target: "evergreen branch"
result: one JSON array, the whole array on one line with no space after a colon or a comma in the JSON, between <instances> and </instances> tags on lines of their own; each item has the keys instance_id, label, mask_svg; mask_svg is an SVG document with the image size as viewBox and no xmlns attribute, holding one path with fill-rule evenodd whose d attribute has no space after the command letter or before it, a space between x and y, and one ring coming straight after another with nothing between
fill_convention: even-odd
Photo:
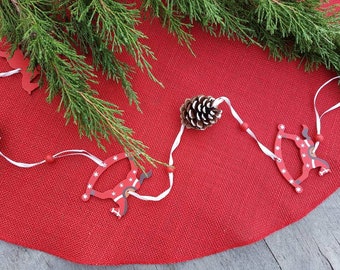
<instances>
[{"instance_id":1,"label":"evergreen branch","mask_svg":"<svg viewBox=\"0 0 340 270\"><path fill-rule=\"evenodd\" d=\"M133 72L132 68L127 64L117 59L114 54L106 45L102 43L100 38L96 35L91 26L88 26L77 22L73 22L74 32L73 34L76 36L77 41L76 46L80 46L85 53L88 53L88 49L92 50L91 51L92 57L92 61L94 66L97 70L101 69L103 74L107 74L106 75L108 79L113 79L117 81L121 81L121 83L125 93L129 100L130 104L134 102L138 110L140 110L138 97L136 92L133 90L132 85L130 81L131 77L130 77L129 73Z\"/></svg>"},{"instance_id":2,"label":"evergreen branch","mask_svg":"<svg viewBox=\"0 0 340 270\"><path fill-rule=\"evenodd\" d=\"M17 29L17 27L19 19L19 14L12 3L13 2L7 1L0 1L0 40L4 37L6 37L7 42L10 44L14 44L15 47L18 47L21 42L21 37L23 33L22 29ZM11 48L11 53L14 53L15 49Z\"/></svg>"},{"instance_id":3,"label":"evergreen branch","mask_svg":"<svg viewBox=\"0 0 340 270\"><path fill-rule=\"evenodd\" d=\"M151 17L155 17L160 19L162 23L163 27L167 27L169 32L170 33L176 35L178 39L179 44L185 44L193 54L193 52L191 49L191 43L194 39L192 35L188 31L194 26L190 23L184 22L185 16L180 14L173 9L173 1L167 1L168 6L164 4L162 0L144 0L141 7L142 10L151 14Z\"/></svg>"},{"instance_id":4,"label":"evergreen branch","mask_svg":"<svg viewBox=\"0 0 340 270\"><path fill-rule=\"evenodd\" d=\"M151 157L145 153L146 146L140 141L136 140L132 138L132 130L124 126L122 120L117 118L112 118L112 113L118 111L114 110L108 110L106 105L112 105L100 99L98 99L84 92L79 94L83 97L84 104L91 105L86 107L89 111L86 114L94 117L85 117L81 122L83 125L90 126L94 125L96 127L90 129L91 134L90 135L96 138L96 134L93 133L93 130L100 130L103 135L105 133L101 130L108 130L115 135L116 140L123 146L124 150L127 154L134 154L136 164L142 169L144 170L144 168L139 161L144 161L142 157L151 164L154 165L157 163L165 165L165 164L158 161ZM82 126L81 130L87 131ZM81 116L86 115L84 114L80 114ZM80 108L82 108L80 103ZM90 134L86 134L87 136Z\"/></svg>"},{"instance_id":5,"label":"evergreen branch","mask_svg":"<svg viewBox=\"0 0 340 270\"><path fill-rule=\"evenodd\" d=\"M224 11L222 8L221 12L223 19L224 23L223 27L221 27L220 31L220 35L225 36L229 38L233 38L235 36L242 42L246 44L255 44L261 47L260 43L257 42L254 38L255 31L253 29L249 24L249 20L247 18L252 15L247 7L246 9L241 2L237 1L226 1L225 4Z\"/></svg>"},{"instance_id":6,"label":"evergreen branch","mask_svg":"<svg viewBox=\"0 0 340 270\"><path fill-rule=\"evenodd\" d=\"M253 31L247 24L247 20L243 13L248 12L244 7L243 1L234 1L230 0L226 1L206 0L205 1L197 0L192 1L180 0L175 0L173 5L175 12L188 16L192 24L196 21L200 23L204 29L214 36L218 34L221 36L226 36L230 38L236 37L244 43L256 43L256 41L252 39Z\"/></svg>"},{"instance_id":7,"label":"evergreen branch","mask_svg":"<svg viewBox=\"0 0 340 270\"><path fill-rule=\"evenodd\" d=\"M257 34L259 38L263 41L264 45L270 47L273 56L282 58L282 54L290 59L302 58L306 61L305 66L307 71L317 67L321 62L325 65L327 69L333 69L339 73L340 67L339 47L336 43L336 38L340 33L340 20L338 15L333 14L329 14L330 9L324 10L321 9L319 1L302 1L298 3L288 1L266 0L259 0L255 13L257 17L257 23L262 26ZM278 50L274 48L282 48Z\"/></svg>"},{"instance_id":8,"label":"evergreen branch","mask_svg":"<svg viewBox=\"0 0 340 270\"><path fill-rule=\"evenodd\" d=\"M278 60L284 57L289 60L300 59L308 71L322 64L340 74L340 15L335 6L325 9L320 6L327 1L311 0L298 1L291 0L143 0L139 11L134 5L112 0L2 0L0 4L0 38L5 37L11 45L10 49L12 53L20 47L30 60L29 71L41 66L41 85L45 77L48 84L48 101L61 94L60 110L64 106L66 122L74 120L78 126L80 134L96 140L99 146L112 135L123 145L125 151L140 154L141 158L152 163L153 159L145 154L146 147L139 141L132 139L132 131L124 126L124 121L114 116L122 113L115 105L98 99L88 83L95 80L93 69L101 69L106 76L121 83L130 103L134 102L139 110L138 94L132 89L131 74L134 70L131 65L119 60L119 56L125 52L132 57L137 67L146 71L151 79L161 84L152 74L150 60L156 59L150 48L141 42L148 37L136 28L140 20L140 10L160 19L163 26L167 28L169 33L176 35L180 44L185 44L189 49L194 38L190 31L196 23L201 24L202 28L214 36L225 36L238 39L247 44L255 44L263 48L269 48L271 56ZM92 64L86 64L85 57L87 53L92 53Z\"/></svg>"},{"instance_id":9,"label":"evergreen branch","mask_svg":"<svg viewBox=\"0 0 340 270\"><path fill-rule=\"evenodd\" d=\"M12 3L15 7L18 13L20 14L20 9L17 1L15 0L11 0Z\"/></svg>"},{"instance_id":10,"label":"evergreen branch","mask_svg":"<svg viewBox=\"0 0 340 270\"><path fill-rule=\"evenodd\" d=\"M304 59L306 70L310 70L322 63L328 68L340 72L339 65L340 36L339 31L340 25L339 12L334 12L334 6L327 9L322 9L320 1L316 0L293 1L273 0L226 0L222 1L210 0L171 0L164 2L160 0L143 0L142 10L147 11L153 16L161 19L163 26L167 26L170 33L176 33L180 42L184 39L188 47L193 39L188 31L192 28L195 22L199 22L206 31L215 36L220 35L238 39L247 44L255 44L263 48L269 48L272 57L279 60L285 57L289 60L298 59ZM182 27L187 18L191 22ZM191 39L186 39L182 36L188 35Z\"/></svg>"},{"instance_id":11,"label":"evergreen branch","mask_svg":"<svg viewBox=\"0 0 340 270\"><path fill-rule=\"evenodd\" d=\"M69 7L72 17L72 19L78 23L86 25L93 30L93 34L97 36L106 48L110 48L114 53L122 53L124 48L134 59L137 65L141 70L145 69L151 79L163 86L154 76L151 71L152 67L146 58L156 59L150 48L139 41L142 39L148 38L142 32L136 29L136 25L139 23L140 13L138 9L133 9L131 5L121 3L111 0L94 0L90 1L80 0L75 2ZM133 89L125 89L129 92ZM127 80L127 75L123 77ZM133 101L137 104L136 100ZM131 102L131 97L129 96Z\"/></svg>"},{"instance_id":12,"label":"evergreen branch","mask_svg":"<svg viewBox=\"0 0 340 270\"><path fill-rule=\"evenodd\" d=\"M208 31L212 36L226 36L230 38L236 37L243 42L247 44L252 43L259 45L252 37L253 37L254 32L251 27L247 25L248 21L242 14L246 11L242 5L242 1L238 1L194 0L190 1L186 0L176 0L166 1L167 5L161 0L144 0L142 6L142 10L147 11L154 17L160 18L164 26L166 26L170 33L174 33L178 38L180 44L185 43L190 49L190 45L194 38L189 31L193 27L195 22L199 22L204 30ZM190 23L186 22L188 17Z\"/></svg>"},{"instance_id":13,"label":"evergreen branch","mask_svg":"<svg viewBox=\"0 0 340 270\"><path fill-rule=\"evenodd\" d=\"M95 97L96 92L91 89L88 83L94 80L95 76L92 72L93 67L85 62L85 56L79 55L71 42L72 38L68 36L74 29L73 23L58 21L56 10L62 6L54 6L50 1L20 1L18 5L20 12L16 28L22 30L21 43L21 48L30 59L30 67L32 71L38 64L47 82L48 102L52 101L56 95L62 95L58 110L65 109L64 116L67 124L72 120L77 124L80 136L86 136L95 139L99 147L103 148L102 141L108 140L111 134L122 146L126 153L134 153L136 164L143 169L141 162L147 161L152 164L161 163L145 153L147 147L141 142L134 139L132 130L124 126L124 121L116 116L123 114L115 105ZM107 68L108 75L118 76L122 81L126 89L132 89L127 76L128 66L116 59L111 51L106 47L104 59L93 60ZM96 50L103 49L100 42L96 39L97 45ZM12 6L8 9L12 12L17 8ZM5 12L0 12L1 16L6 17ZM8 25L0 25L6 29ZM12 49L17 49L14 43ZM106 61L112 61L112 66Z\"/></svg>"}]
</instances>

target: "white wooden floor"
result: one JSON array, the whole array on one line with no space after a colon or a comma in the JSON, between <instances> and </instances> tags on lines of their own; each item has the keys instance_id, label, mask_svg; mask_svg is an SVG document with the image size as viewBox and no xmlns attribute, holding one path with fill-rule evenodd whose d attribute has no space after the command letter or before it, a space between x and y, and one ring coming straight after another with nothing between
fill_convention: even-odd
<instances>
[{"instance_id":1,"label":"white wooden floor","mask_svg":"<svg viewBox=\"0 0 340 270\"><path fill-rule=\"evenodd\" d=\"M217 269L236 270L255 270L259 269L264 270L274 270L278 269L287 270L327 270L329 269L340 270L340 189L305 218L272 235L261 241L251 245L227 251L218 254L187 262L170 265L128 265L115 267L113 266L85 266L72 263L45 253L20 247L0 241L0 270L39 270L52 269L75 270L105 270L109 269L116 270L144 270L148 269L155 270L176 270L180 269L193 270L201 270L206 269L213 270Z\"/></svg>"}]
</instances>

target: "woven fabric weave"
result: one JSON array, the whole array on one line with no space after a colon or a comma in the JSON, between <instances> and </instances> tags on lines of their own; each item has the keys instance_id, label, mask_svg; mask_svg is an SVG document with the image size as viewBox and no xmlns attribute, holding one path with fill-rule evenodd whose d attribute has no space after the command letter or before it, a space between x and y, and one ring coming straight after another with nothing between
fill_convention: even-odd
<instances>
[{"instance_id":1,"label":"woven fabric weave","mask_svg":"<svg viewBox=\"0 0 340 270\"><path fill-rule=\"evenodd\" d=\"M329 162L332 172L320 178L314 170L303 184L304 192L298 195L279 172L274 161L263 154L253 140L243 132L226 107L221 106L223 113L218 123L205 131L185 130L181 144L174 154L175 161L174 186L170 195L160 202L147 202L129 197L129 211L120 221L109 211L115 203L94 198L84 203L81 198L96 164L81 156L63 158L52 164L46 164L30 169L17 168L1 159L0 180L0 239L13 243L44 251L78 263L91 264L172 263L196 258L254 242L302 218L339 188L340 170L340 111L333 111L322 120L322 133L325 139L318 149L318 155ZM278 123L284 123L289 133L300 134L302 123L310 127L310 134L315 134L315 118L313 108L313 97L318 87L335 74L322 68L312 73L305 73L296 62L276 62L268 58L268 52L254 46L248 47L236 41L211 37L197 28L192 31L197 40L193 44L194 56L155 22L144 22L141 28L150 38L145 42L154 50L158 60L152 63L155 76L165 85L165 90L147 78L147 74L138 71L133 77L133 85L140 97L142 114L129 104L120 86L98 74L100 83L94 86L101 98L117 103L124 112L125 124L135 130L135 136L150 147L148 153L158 159L166 162L174 139L180 127L179 109L185 99L201 94L214 97L227 96L237 111L266 146L273 150ZM33 162L43 159L46 155L67 149L85 149L103 160L123 150L117 142L106 144L107 152L100 151L94 142L79 138L76 125L66 125L62 113L56 113L60 99L56 98L49 106L46 102L45 90L37 90L29 95L21 89L21 76L17 75L1 79L0 123L1 139L1 151L15 160ZM153 176L144 182L138 193L148 195L157 195L168 187L167 170L161 166L153 169ZM103 175L96 188L103 191L113 187L129 170L128 162L123 161ZM296 149L290 142L283 142L282 147L287 166L293 175L299 175L301 162ZM318 107L322 111L340 100L340 90L334 82L319 96ZM6 61L0 58L0 72L10 70Z\"/></svg>"}]
</instances>

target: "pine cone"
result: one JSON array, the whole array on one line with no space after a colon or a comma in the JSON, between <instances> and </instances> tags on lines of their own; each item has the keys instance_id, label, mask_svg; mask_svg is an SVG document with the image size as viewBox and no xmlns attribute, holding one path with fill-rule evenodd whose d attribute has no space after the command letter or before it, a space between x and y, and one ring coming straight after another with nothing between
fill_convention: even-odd
<instances>
[{"instance_id":1,"label":"pine cone","mask_svg":"<svg viewBox=\"0 0 340 270\"><path fill-rule=\"evenodd\" d=\"M212 107L215 100L213 97L200 95L195 97L191 99L186 99L184 104L180 107L182 125L183 123L187 128L191 128L200 130L204 130L208 127L216 123L221 116L222 111L216 107Z\"/></svg>"}]
</instances>

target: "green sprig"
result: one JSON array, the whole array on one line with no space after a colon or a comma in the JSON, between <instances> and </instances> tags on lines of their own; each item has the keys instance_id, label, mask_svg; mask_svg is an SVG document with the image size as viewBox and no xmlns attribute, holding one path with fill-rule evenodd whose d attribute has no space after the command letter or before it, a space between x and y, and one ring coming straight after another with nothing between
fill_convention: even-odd
<instances>
[{"instance_id":1,"label":"green sprig","mask_svg":"<svg viewBox=\"0 0 340 270\"><path fill-rule=\"evenodd\" d=\"M339 12L335 5L326 8L322 6L328 1L310 0L299 1L265 0L223 0L219 1L213 0L196 0L192 1L186 0L171 0L164 2L160 0L143 0L142 9L149 12L154 17L159 17L170 32L176 34L180 43L184 42L189 48L194 37L190 33L190 29L197 23L201 24L202 28L214 36L226 36L230 38L236 38L247 44L254 44L263 48L268 48L272 57L278 60L285 58L292 60L300 59L304 62L306 70L309 71L323 64L329 69L340 73L340 56L339 52L340 18Z\"/></svg>"},{"instance_id":2,"label":"green sprig","mask_svg":"<svg viewBox=\"0 0 340 270\"><path fill-rule=\"evenodd\" d=\"M131 68L116 57L116 53L121 53L124 46L129 46L128 51L136 62L137 66L147 71L152 79L151 66L147 61L148 57L154 58L153 54L148 47L142 44L139 40L146 37L139 31L134 29L139 10L132 11L125 5L112 1L75 1L70 5L69 1L49 1L38 0L34 1L20 1L16 7L9 1L2 1L0 15L4 19L12 15L16 15L16 20L1 22L1 37L5 34L12 51L20 47L30 59L29 70L34 70L39 64L41 71L40 83L43 84L45 77L47 84L48 102L52 101L58 94L62 98L58 110L65 110L64 116L67 123L73 121L78 127L80 135L95 139L99 147L103 148L102 140L109 140L111 134L122 145L126 153L136 154L136 163L142 168L141 162L146 161L152 164L161 163L146 154L147 147L140 141L134 139L132 130L124 126L124 122L120 117L122 113L117 106L96 97L97 93L90 87L89 82L95 82L94 67L103 69L107 76L121 82L130 101L138 105L139 101L130 81ZM86 53L90 49L93 55L93 65L86 63ZM82 21L87 15L96 20L97 24L92 25L89 21ZM120 21L113 23L103 23L113 17L113 13ZM118 31L119 27L123 32L117 35L111 34ZM77 48L83 49L84 54L79 54ZM119 17L114 11L117 9L120 13ZM65 9L70 15L65 17ZM60 9L64 14L59 16ZM17 34L8 34L12 31ZM111 11L107 10L110 5ZM129 33L127 37L124 32Z\"/></svg>"}]
</instances>

